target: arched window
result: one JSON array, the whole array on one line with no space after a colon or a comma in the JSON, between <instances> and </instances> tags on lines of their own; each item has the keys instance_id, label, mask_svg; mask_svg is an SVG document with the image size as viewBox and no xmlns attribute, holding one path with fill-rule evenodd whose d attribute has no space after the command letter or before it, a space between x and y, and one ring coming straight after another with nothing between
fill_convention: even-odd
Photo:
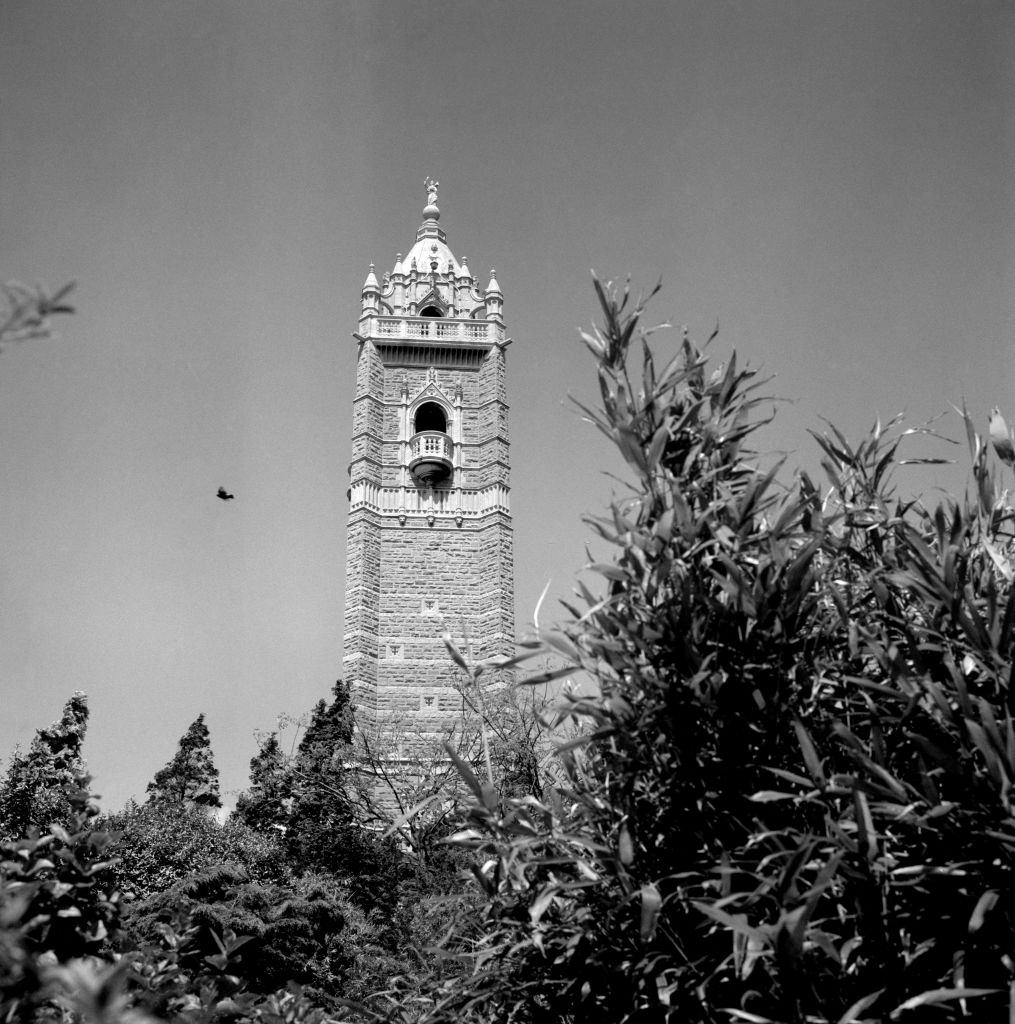
<instances>
[{"instance_id":1,"label":"arched window","mask_svg":"<svg viewBox=\"0 0 1015 1024\"><path fill-rule=\"evenodd\" d=\"M423 317L440 318L444 314L435 306L430 305L421 310L420 315Z\"/></svg>"},{"instance_id":2,"label":"arched window","mask_svg":"<svg viewBox=\"0 0 1015 1024\"><path fill-rule=\"evenodd\" d=\"M415 433L426 431L437 431L447 433L447 419L443 408L435 402L426 402L417 409L414 420Z\"/></svg>"}]
</instances>

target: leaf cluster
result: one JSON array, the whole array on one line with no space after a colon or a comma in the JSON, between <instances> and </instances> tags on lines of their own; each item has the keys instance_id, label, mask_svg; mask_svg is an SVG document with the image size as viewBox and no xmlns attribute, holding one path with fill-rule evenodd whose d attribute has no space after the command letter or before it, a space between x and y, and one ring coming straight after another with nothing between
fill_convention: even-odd
<instances>
[{"instance_id":1,"label":"leaf cluster","mask_svg":"<svg viewBox=\"0 0 1015 1024\"><path fill-rule=\"evenodd\" d=\"M62 792L65 826L54 822L44 834L33 826L23 838L0 843L0 1020L31 1020L46 1001L46 966L100 953L119 920L119 895L110 873L110 850L114 837L93 827L97 809L86 789L74 788Z\"/></svg>"},{"instance_id":2,"label":"leaf cluster","mask_svg":"<svg viewBox=\"0 0 1015 1024\"><path fill-rule=\"evenodd\" d=\"M12 281L0 285L0 345L7 342L18 342L49 337L51 333L51 318L56 315L72 314L75 308L66 301L75 286L74 282L68 283L52 293L39 284L33 287Z\"/></svg>"}]
</instances>

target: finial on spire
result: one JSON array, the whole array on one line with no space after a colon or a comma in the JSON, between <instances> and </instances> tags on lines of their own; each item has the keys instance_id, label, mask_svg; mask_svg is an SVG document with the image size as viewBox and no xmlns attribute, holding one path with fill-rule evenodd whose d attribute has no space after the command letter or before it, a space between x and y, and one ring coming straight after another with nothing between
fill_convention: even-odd
<instances>
[{"instance_id":1,"label":"finial on spire","mask_svg":"<svg viewBox=\"0 0 1015 1024\"><path fill-rule=\"evenodd\" d=\"M427 204L423 211L424 219L439 220L440 216L440 212L437 206L437 191L439 187L439 182L431 177L427 176L424 183L427 191Z\"/></svg>"}]
</instances>

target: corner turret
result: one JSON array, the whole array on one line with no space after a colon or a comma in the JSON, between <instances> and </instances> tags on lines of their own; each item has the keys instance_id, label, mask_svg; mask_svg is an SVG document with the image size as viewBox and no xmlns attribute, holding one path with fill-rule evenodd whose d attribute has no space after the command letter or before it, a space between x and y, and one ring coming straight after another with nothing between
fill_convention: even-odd
<instances>
[{"instance_id":1,"label":"corner turret","mask_svg":"<svg viewBox=\"0 0 1015 1024\"><path fill-rule=\"evenodd\" d=\"M369 271L362 289L362 309L364 314L375 314L379 312L380 292L378 281L374 272L375 268L372 262L369 267Z\"/></svg>"},{"instance_id":2,"label":"corner turret","mask_svg":"<svg viewBox=\"0 0 1015 1024\"><path fill-rule=\"evenodd\" d=\"M485 293L485 300L486 318L500 321L503 317L503 295L496 279L496 271L491 268L491 277Z\"/></svg>"}]
</instances>

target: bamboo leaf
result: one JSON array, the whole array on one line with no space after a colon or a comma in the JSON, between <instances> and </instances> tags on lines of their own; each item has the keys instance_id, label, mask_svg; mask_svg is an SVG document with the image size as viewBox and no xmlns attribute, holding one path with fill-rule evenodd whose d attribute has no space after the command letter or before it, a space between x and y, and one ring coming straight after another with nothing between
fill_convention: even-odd
<instances>
[{"instance_id":1,"label":"bamboo leaf","mask_svg":"<svg viewBox=\"0 0 1015 1024\"><path fill-rule=\"evenodd\" d=\"M800 719L794 718L793 724L805 763L814 783L823 789L826 784L826 780L822 765L810 736Z\"/></svg>"},{"instance_id":2,"label":"bamboo leaf","mask_svg":"<svg viewBox=\"0 0 1015 1024\"><path fill-rule=\"evenodd\" d=\"M662 903L662 896L654 883L649 882L641 887L640 935L642 942L649 942L654 936Z\"/></svg>"},{"instance_id":3,"label":"bamboo leaf","mask_svg":"<svg viewBox=\"0 0 1015 1024\"><path fill-rule=\"evenodd\" d=\"M987 890L980 897L970 917L968 925L968 930L969 934L973 934L982 927L986 914L994 907L998 900L998 893L991 890Z\"/></svg>"},{"instance_id":4,"label":"bamboo leaf","mask_svg":"<svg viewBox=\"0 0 1015 1024\"><path fill-rule=\"evenodd\" d=\"M383 840L389 838L405 824L418 814L423 809L436 801L440 799L440 794L431 794L397 817L384 832L381 837Z\"/></svg>"},{"instance_id":5,"label":"bamboo leaf","mask_svg":"<svg viewBox=\"0 0 1015 1024\"><path fill-rule=\"evenodd\" d=\"M940 989L929 990L906 1000L894 1009L890 1014L890 1019L894 1020L899 1018L905 1012L923 1006L993 994L1000 990L987 988L938 988Z\"/></svg>"},{"instance_id":6,"label":"bamboo leaf","mask_svg":"<svg viewBox=\"0 0 1015 1024\"><path fill-rule=\"evenodd\" d=\"M885 990L882 988L861 998L851 1005L839 1019L837 1024L852 1024L858 1020L858 1015L875 1003Z\"/></svg>"},{"instance_id":7,"label":"bamboo leaf","mask_svg":"<svg viewBox=\"0 0 1015 1024\"><path fill-rule=\"evenodd\" d=\"M483 788L471 767L458 754L449 742L445 742L444 745L446 751L458 770L461 776L475 796L482 801L484 796Z\"/></svg>"}]
</instances>

